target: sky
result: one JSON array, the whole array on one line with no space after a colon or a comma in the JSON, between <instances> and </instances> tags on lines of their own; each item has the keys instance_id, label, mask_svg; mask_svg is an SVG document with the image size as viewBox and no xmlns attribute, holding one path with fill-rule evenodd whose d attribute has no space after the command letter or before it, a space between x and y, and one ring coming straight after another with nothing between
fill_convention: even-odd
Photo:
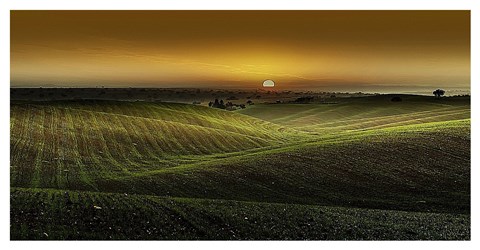
<instances>
[{"instance_id":1,"label":"sky","mask_svg":"<svg viewBox=\"0 0 480 250\"><path fill-rule=\"evenodd\" d=\"M436 87L470 89L470 11L464 11L38 11L18 11L11 11L11 87L29 86L86 87L103 86L107 87L226 88L261 88L265 79L273 79L277 89L314 89L318 88L407 90Z\"/></svg>"}]
</instances>

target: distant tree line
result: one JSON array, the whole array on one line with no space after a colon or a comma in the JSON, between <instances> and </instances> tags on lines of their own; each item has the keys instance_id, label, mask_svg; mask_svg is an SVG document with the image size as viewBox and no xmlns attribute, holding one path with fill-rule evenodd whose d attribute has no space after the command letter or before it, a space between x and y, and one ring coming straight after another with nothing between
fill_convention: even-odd
<instances>
[{"instance_id":1,"label":"distant tree line","mask_svg":"<svg viewBox=\"0 0 480 250\"><path fill-rule=\"evenodd\" d=\"M222 98L221 100L216 99L212 102L211 100L209 103L209 107L217 108L222 109L231 110L235 110L240 108L242 109L246 108L245 104L235 104L231 102L229 102L225 103ZM246 102L250 105L254 103L250 101L250 100Z\"/></svg>"},{"instance_id":2,"label":"distant tree line","mask_svg":"<svg viewBox=\"0 0 480 250\"><path fill-rule=\"evenodd\" d=\"M304 103L304 104L312 102L314 99L314 97L312 96L303 96L305 97L300 97L293 101L296 103Z\"/></svg>"},{"instance_id":3,"label":"distant tree line","mask_svg":"<svg viewBox=\"0 0 480 250\"><path fill-rule=\"evenodd\" d=\"M225 105L223 99L219 101L218 99L215 99L214 102L209 101L211 102L209 102L209 107L224 109L227 107Z\"/></svg>"}]
</instances>

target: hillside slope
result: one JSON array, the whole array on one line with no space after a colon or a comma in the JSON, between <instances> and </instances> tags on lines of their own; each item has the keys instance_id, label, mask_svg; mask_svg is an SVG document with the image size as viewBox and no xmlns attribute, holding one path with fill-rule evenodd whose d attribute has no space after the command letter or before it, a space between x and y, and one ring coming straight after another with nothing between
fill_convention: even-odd
<instances>
[{"instance_id":1,"label":"hillside slope","mask_svg":"<svg viewBox=\"0 0 480 250\"><path fill-rule=\"evenodd\" d=\"M17 102L11 104L11 214L13 239L45 239L44 231L54 239L357 239L470 239L470 111L469 100L427 100L410 97L405 102L392 104L389 99L351 99L335 104L293 104L255 105L237 113L186 104L99 101Z\"/></svg>"},{"instance_id":2,"label":"hillside slope","mask_svg":"<svg viewBox=\"0 0 480 250\"><path fill-rule=\"evenodd\" d=\"M128 175L133 172L139 172L167 168L183 163L188 163L203 160L202 156L228 153L280 145L300 137L300 133L257 119L221 110L182 104L165 104L106 102L91 101L82 103L72 102L21 104L11 104L11 160L12 186L65 188L66 187L89 188L94 178L107 178L111 176Z\"/></svg>"},{"instance_id":3,"label":"hillside slope","mask_svg":"<svg viewBox=\"0 0 480 250\"><path fill-rule=\"evenodd\" d=\"M246 109L237 112L244 114L277 124L305 131L325 133L336 133L340 131L344 131L364 129L376 129L386 127L392 127L402 125L417 124L440 121L445 121L470 118L470 98L462 97L453 97L441 99L437 99L433 97L401 95L382 95L378 96L355 98L339 98L336 103L320 104L264 104L254 105ZM403 102L391 102L392 96L402 96Z\"/></svg>"},{"instance_id":4,"label":"hillside slope","mask_svg":"<svg viewBox=\"0 0 480 250\"><path fill-rule=\"evenodd\" d=\"M412 125L349 135L259 152L221 159L183 165L168 169L141 173L128 177L98 180L99 189L111 192L133 190L137 193L182 197L215 198L255 201L284 202L403 210L469 213L470 195L470 153L469 120Z\"/></svg>"}]
</instances>

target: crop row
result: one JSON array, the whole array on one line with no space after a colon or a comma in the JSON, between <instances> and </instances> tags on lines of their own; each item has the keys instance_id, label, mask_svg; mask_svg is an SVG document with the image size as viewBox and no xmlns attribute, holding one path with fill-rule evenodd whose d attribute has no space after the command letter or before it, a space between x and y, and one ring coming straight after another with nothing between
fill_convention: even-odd
<instances>
[{"instance_id":1,"label":"crop row","mask_svg":"<svg viewBox=\"0 0 480 250\"><path fill-rule=\"evenodd\" d=\"M223 200L165 198L149 196L55 190L15 189L11 192L11 236L12 240L25 239L87 239L91 240L100 239L177 239L293 239L327 240L364 239L451 239L461 240L470 238L470 219L467 215L408 212L288 204L243 202Z\"/></svg>"},{"instance_id":2,"label":"crop row","mask_svg":"<svg viewBox=\"0 0 480 250\"><path fill-rule=\"evenodd\" d=\"M50 187L62 188L73 187L84 189L91 189L95 178L113 178L135 172L165 168L188 162L189 155L209 155L218 153L233 152L268 146L285 142L280 132L260 130L255 135L244 134L226 130L157 119L69 108L61 108L45 105L13 105L11 112L11 173L13 186Z\"/></svg>"}]
</instances>

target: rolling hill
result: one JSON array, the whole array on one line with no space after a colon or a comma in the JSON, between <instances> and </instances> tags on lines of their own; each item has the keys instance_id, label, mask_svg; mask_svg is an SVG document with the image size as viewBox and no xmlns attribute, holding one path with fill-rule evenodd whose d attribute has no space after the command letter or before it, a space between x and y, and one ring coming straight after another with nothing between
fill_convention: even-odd
<instances>
[{"instance_id":1,"label":"rolling hill","mask_svg":"<svg viewBox=\"0 0 480 250\"><path fill-rule=\"evenodd\" d=\"M11 199L12 239L417 239L470 239L470 98L444 98L440 100L416 96L402 96L403 102L390 102L391 96L373 96L358 98L339 98L335 104L263 104L232 112L194 105L167 103L100 101L17 102L11 103Z\"/></svg>"},{"instance_id":2,"label":"rolling hill","mask_svg":"<svg viewBox=\"0 0 480 250\"><path fill-rule=\"evenodd\" d=\"M283 144L301 136L301 134L271 123L257 119L220 110L181 104L162 104L107 102L93 101L89 103L72 102L67 104L58 103L12 104L11 111L11 148L13 152L11 160L12 186L64 188L68 187L77 188L82 187L87 188L95 178L105 178L112 175L119 176L139 172L161 169L202 160L204 155L213 156L218 154L235 152Z\"/></svg>"}]
</instances>

